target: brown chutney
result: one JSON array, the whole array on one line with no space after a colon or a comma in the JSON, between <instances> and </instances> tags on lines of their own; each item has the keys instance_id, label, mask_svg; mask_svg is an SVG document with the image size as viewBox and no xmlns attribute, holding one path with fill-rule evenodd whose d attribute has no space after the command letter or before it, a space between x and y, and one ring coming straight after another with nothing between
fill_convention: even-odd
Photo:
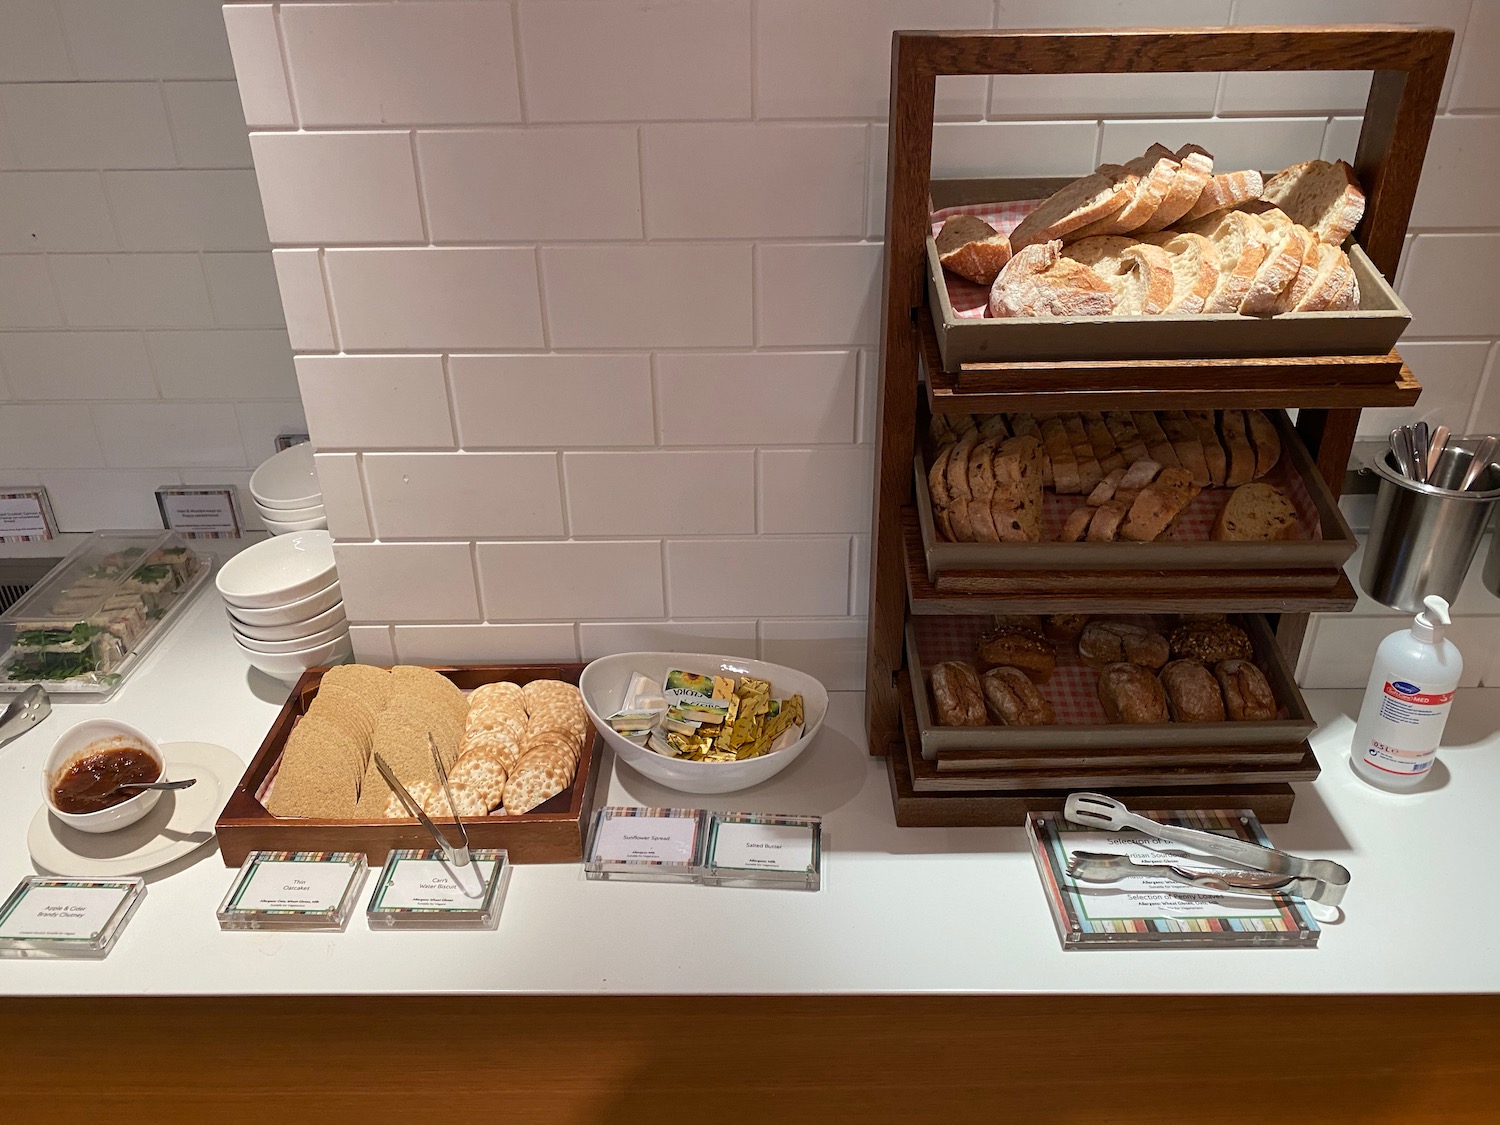
<instances>
[{"instance_id":1,"label":"brown chutney","mask_svg":"<svg viewBox=\"0 0 1500 1125\"><path fill-rule=\"evenodd\" d=\"M53 805L61 812L76 814L95 812L117 805L137 795L139 791L120 790L115 788L121 784L157 781L161 772L159 764L149 751L133 739L117 736L89 742L54 778L52 788Z\"/></svg>"}]
</instances>

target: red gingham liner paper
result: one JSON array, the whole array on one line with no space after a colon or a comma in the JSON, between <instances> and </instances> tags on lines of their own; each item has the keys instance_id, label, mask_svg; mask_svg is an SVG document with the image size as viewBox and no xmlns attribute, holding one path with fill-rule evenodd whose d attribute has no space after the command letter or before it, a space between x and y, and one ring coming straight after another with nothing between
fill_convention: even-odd
<instances>
[{"instance_id":1,"label":"red gingham liner paper","mask_svg":"<svg viewBox=\"0 0 1500 1125\"><path fill-rule=\"evenodd\" d=\"M963 205L946 208L932 213L931 227L934 238L946 219L959 215L970 215L979 217L1007 236L1021 221L1045 200L1033 200ZM956 316L960 318L984 318L987 313L990 287L974 283L943 269L948 295Z\"/></svg>"},{"instance_id":2,"label":"red gingham liner paper","mask_svg":"<svg viewBox=\"0 0 1500 1125\"><path fill-rule=\"evenodd\" d=\"M1111 725L1098 696L1098 673L1081 659L1075 644L1055 643L1056 667L1052 677L1037 688L1055 709L1058 725ZM976 665L976 648L980 635L993 625L988 616L956 616L918 615L910 619L918 655L924 674L929 680L923 689L930 692L931 668L943 661L961 661ZM1171 616L1122 615L1107 619L1141 625L1169 635L1176 622ZM1279 707L1278 718L1287 718L1285 707Z\"/></svg>"},{"instance_id":3,"label":"red gingham liner paper","mask_svg":"<svg viewBox=\"0 0 1500 1125\"><path fill-rule=\"evenodd\" d=\"M1213 525L1234 490L1226 487L1210 487L1202 490L1172 524L1160 541L1175 542L1210 542ZM1301 476L1292 465L1290 456L1284 453L1276 465L1260 481L1274 486L1284 493L1296 511L1303 540L1322 539L1321 523L1317 508ZM1058 494L1049 488L1043 491L1042 536L1044 541L1058 541L1069 515L1077 508L1087 506L1085 493ZM939 542L950 542L939 530L936 534ZM928 452L925 466L930 467L934 454ZM976 419L983 419L985 415L975 415Z\"/></svg>"}]
</instances>

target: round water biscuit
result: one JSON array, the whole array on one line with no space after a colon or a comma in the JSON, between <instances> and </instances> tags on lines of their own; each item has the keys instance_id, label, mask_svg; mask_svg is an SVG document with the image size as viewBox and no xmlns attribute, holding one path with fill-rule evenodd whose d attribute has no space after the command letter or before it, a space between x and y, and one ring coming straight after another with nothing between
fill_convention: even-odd
<instances>
[{"instance_id":1,"label":"round water biscuit","mask_svg":"<svg viewBox=\"0 0 1500 1125\"><path fill-rule=\"evenodd\" d=\"M523 755L523 743L505 731L496 730L467 733L460 747L459 760L478 754L482 754L493 757L508 773Z\"/></svg>"},{"instance_id":2,"label":"round water biscuit","mask_svg":"<svg viewBox=\"0 0 1500 1125\"><path fill-rule=\"evenodd\" d=\"M513 776L508 779L503 798L504 807L509 815L519 815L530 811L550 798L567 789L571 782L570 777L551 760L542 760L529 765L524 761Z\"/></svg>"},{"instance_id":3,"label":"round water biscuit","mask_svg":"<svg viewBox=\"0 0 1500 1125\"><path fill-rule=\"evenodd\" d=\"M508 774L504 767L494 758L486 755L473 755L459 759L449 775L451 785L456 786L462 784L476 791L483 799L485 813L500 804Z\"/></svg>"},{"instance_id":4,"label":"round water biscuit","mask_svg":"<svg viewBox=\"0 0 1500 1125\"><path fill-rule=\"evenodd\" d=\"M524 697L520 685L507 681L497 681L477 687L468 697L471 708L483 704L502 703L507 706L517 706L524 712Z\"/></svg>"},{"instance_id":5,"label":"round water biscuit","mask_svg":"<svg viewBox=\"0 0 1500 1125\"><path fill-rule=\"evenodd\" d=\"M543 731L532 735L525 745L525 751L521 760L524 761L536 754L543 753L563 758L575 765L580 758L580 749L577 742L569 735L554 731Z\"/></svg>"}]
</instances>

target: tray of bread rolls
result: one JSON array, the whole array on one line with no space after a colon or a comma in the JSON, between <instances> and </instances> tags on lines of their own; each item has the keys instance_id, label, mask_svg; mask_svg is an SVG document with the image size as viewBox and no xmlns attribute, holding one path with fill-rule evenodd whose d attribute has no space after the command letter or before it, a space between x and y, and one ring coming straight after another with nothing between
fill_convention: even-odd
<instances>
[{"instance_id":1,"label":"tray of bread rolls","mask_svg":"<svg viewBox=\"0 0 1500 1125\"><path fill-rule=\"evenodd\" d=\"M1056 614L1044 616L916 616L907 621L907 656L923 756L932 759L947 750L993 750L999 759L1009 752L1096 746L1137 747L1283 746L1304 741L1317 727L1264 619L1258 615L1161 615L1103 616Z\"/></svg>"},{"instance_id":2,"label":"tray of bread rolls","mask_svg":"<svg viewBox=\"0 0 1500 1125\"><path fill-rule=\"evenodd\" d=\"M410 666L387 668L356 664L309 670L303 673L215 825L225 865L238 866L252 850L361 852L378 864L394 849L435 847L434 840L387 786L373 759L378 753L426 814L454 840L453 811L462 819L472 848L506 848L513 863L575 862L581 858L597 777L600 746L576 686L583 665L502 665L455 668ZM445 793L431 757L435 744L449 782Z\"/></svg>"},{"instance_id":3,"label":"tray of bread rolls","mask_svg":"<svg viewBox=\"0 0 1500 1125\"><path fill-rule=\"evenodd\" d=\"M945 571L1084 569L1088 570L1337 569L1357 550L1357 539L1284 411L1226 410L1222 411L1122 411L1049 414L934 415L914 466L916 507L930 579Z\"/></svg>"},{"instance_id":4,"label":"tray of bread rolls","mask_svg":"<svg viewBox=\"0 0 1500 1125\"><path fill-rule=\"evenodd\" d=\"M1124 164L1105 164L1080 179L937 179L930 184L931 210L927 242L930 303L945 370L967 362L1388 354L1410 322L1409 310L1351 235L1364 212L1364 193L1352 168L1344 161L1310 160L1269 175L1253 169L1217 168L1210 153L1193 144L1172 151L1159 144Z\"/></svg>"}]
</instances>

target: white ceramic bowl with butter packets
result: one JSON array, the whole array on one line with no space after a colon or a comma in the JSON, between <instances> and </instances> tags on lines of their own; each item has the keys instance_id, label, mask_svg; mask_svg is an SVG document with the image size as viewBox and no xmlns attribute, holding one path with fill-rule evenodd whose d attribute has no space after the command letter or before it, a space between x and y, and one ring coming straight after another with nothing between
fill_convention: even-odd
<instances>
[{"instance_id":1,"label":"white ceramic bowl with butter packets","mask_svg":"<svg viewBox=\"0 0 1500 1125\"><path fill-rule=\"evenodd\" d=\"M786 768L812 744L828 711L828 692L816 678L794 669L764 661L717 655L661 652L632 652L598 658L585 668L578 683L589 717L620 760L653 781L680 792L710 794L736 792L764 782ZM791 744L758 757L734 761L696 761L666 756L635 743L613 728L607 720L621 710L632 675L637 672L661 684L673 668L704 675L733 677L737 685L744 675L770 682L772 699L786 699L795 694L803 697L804 717L801 736Z\"/></svg>"}]
</instances>

